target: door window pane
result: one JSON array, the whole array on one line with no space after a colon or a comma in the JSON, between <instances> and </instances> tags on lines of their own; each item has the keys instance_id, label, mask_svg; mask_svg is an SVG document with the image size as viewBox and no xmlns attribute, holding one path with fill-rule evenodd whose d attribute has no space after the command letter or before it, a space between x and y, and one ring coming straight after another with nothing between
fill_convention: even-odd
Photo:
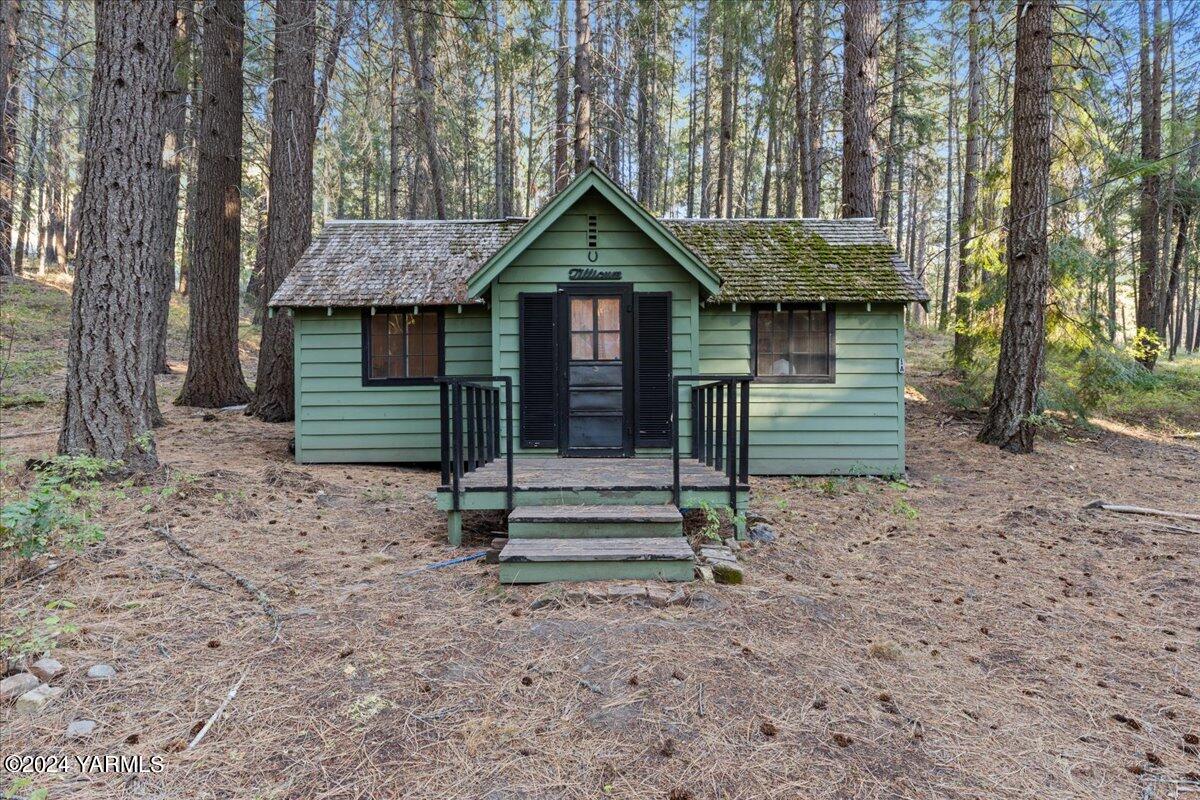
<instances>
[{"instance_id":1,"label":"door window pane","mask_svg":"<svg viewBox=\"0 0 1200 800\"><path fill-rule=\"evenodd\" d=\"M594 360L593 339L593 334L589 333L571 333L571 358L574 360Z\"/></svg>"},{"instance_id":2,"label":"door window pane","mask_svg":"<svg viewBox=\"0 0 1200 800\"><path fill-rule=\"evenodd\" d=\"M620 299L613 297L605 297L597 299L598 315L598 324L597 329L603 331L620 331Z\"/></svg>"},{"instance_id":3,"label":"door window pane","mask_svg":"<svg viewBox=\"0 0 1200 800\"><path fill-rule=\"evenodd\" d=\"M615 361L620 359L621 355L620 332L603 332L598 335L598 350L597 359L602 361L607 360Z\"/></svg>"},{"instance_id":4,"label":"door window pane","mask_svg":"<svg viewBox=\"0 0 1200 800\"><path fill-rule=\"evenodd\" d=\"M594 300L590 298L572 298L570 302L571 314L571 332L586 331L594 330Z\"/></svg>"}]
</instances>

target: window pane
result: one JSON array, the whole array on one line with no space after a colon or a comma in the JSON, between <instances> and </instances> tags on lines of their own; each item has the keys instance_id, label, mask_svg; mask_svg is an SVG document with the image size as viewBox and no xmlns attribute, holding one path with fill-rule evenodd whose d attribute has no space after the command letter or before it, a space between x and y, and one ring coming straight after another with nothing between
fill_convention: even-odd
<instances>
[{"instance_id":1,"label":"window pane","mask_svg":"<svg viewBox=\"0 0 1200 800\"><path fill-rule=\"evenodd\" d=\"M619 360L621 356L620 337L620 332L607 332L598 334L598 360Z\"/></svg>"},{"instance_id":2,"label":"window pane","mask_svg":"<svg viewBox=\"0 0 1200 800\"><path fill-rule=\"evenodd\" d=\"M408 323L408 329L411 334L436 335L436 325L437 319L434 313L427 312L421 314L411 315L407 315Z\"/></svg>"},{"instance_id":3,"label":"window pane","mask_svg":"<svg viewBox=\"0 0 1200 800\"><path fill-rule=\"evenodd\" d=\"M386 378L388 369L388 359L385 357L372 357L370 364L370 378Z\"/></svg>"},{"instance_id":4,"label":"window pane","mask_svg":"<svg viewBox=\"0 0 1200 800\"><path fill-rule=\"evenodd\" d=\"M770 352L782 354L788 352L789 328L789 312L784 311L780 312L772 312L775 319L773 327L772 338Z\"/></svg>"},{"instance_id":5,"label":"window pane","mask_svg":"<svg viewBox=\"0 0 1200 800\"><path fill-rule=\"evenodd\" d=\"M571 333L571 358L574 360L594 360L593 343L593 335L590 333Z\"/></svg>"},{"instance_id":6,"label":"window pane","mask_svg":"<svg viewBox=\"0 0 1200 800\"><path fill-rule=\"evenodd\" d=\"M620 328L620 302L619 298L612 298L606 297L597 299L599 322L598 329L604 331L618 331Z\"/></svg>"},{"instance_id":7,"label":"window pane","mask_svg":"<svg viewBox=\"0 0 1200 800\"><path fill-rule=\"evenodd\" d=\"M398 335L402 333L403 327L402 329L404 314L387 314L386 317L388 325L388 335Z\"/></svg>"},{"instance_id":8,"label":"window pane","mask_svg":"<svg viewBox=\"0 0 1200 800\"><path fill-rule=\"evenodd\" d=\"M388 358L389 366L387 377L392 378L400 378L405 377L404 364L402 356L393 356Z\"/></svg>"},{"instance_id":9,"label":"window pane","mask_svg":"<svg viewBox=\"0 0 1200 800\"><path fill-rule=\"evenodd\" d=\"M418 335L414 334L409 336L408 347L408 353L410 357L419 356L437 355L437 340L436 335Z\"/></svg>"},{"instance_id":10,"label":"window pane","mask_svg":"<svg viewBox=\"0 0 1200 800\"><path fill-rule=\"evenodd\" d=\"M592 299L588 298L572 298L570 303L571 309L571 331L591 331L594 327L593 313L594 307L594 303Z\"/></svg>"},{"instance_id":11,"label":"window pane","mask_svg":"<svg viewBox=\"0 0 1200 800\"><path fill-rule=\"evenodd\" d=\"M387 355L387 315L378 314L371 318L370 325L371 354L373 357Z\"/></svg>"}]
</instances>

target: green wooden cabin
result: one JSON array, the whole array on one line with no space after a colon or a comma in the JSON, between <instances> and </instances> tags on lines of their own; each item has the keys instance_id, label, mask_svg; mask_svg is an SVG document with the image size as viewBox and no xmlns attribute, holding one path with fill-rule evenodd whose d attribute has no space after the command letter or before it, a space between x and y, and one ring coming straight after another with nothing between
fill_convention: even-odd
<instances>
[{"instance_id":1,"label":"green wooden cabin","mask_svg":"<svg viewBox=\"0 0 1200 800\"><path fill-rule=\"evenodd\" d=\"M749 376L748 405L734 421L748 448L744 472L757 475L892 474L904 471L904 308L927 295L872 219L657 219L597 168L590 166L531 219L440 221L334 221L325 226L271 300L272 312L286 309L295 320L295 459L301 463L362 462L438 462L453 456L445 377L478 376L512 381L512 456L518 472L554 459L560 470L579 470L570 459L627 458L667 468L675 444L687 458L726 440L728 429L693 440L693 425L713 426L716 409L691 407L704 380L681 376ZM494 428L495 403L467 421ZM489 435L506 452L506 417ZM456 491L450 527L461 504Z\"/></svg>"}]
</instances>

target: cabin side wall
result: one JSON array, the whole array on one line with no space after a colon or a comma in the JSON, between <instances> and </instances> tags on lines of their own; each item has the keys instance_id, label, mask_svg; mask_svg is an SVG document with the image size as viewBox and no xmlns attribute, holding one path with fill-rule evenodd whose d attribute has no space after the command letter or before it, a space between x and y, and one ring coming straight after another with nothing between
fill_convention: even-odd
<instances>
[{"instance_id":1,"label":"cabin side wall","mask_svg":"<svg viewBox=\"0 0 1200 800\"><path fill-rule=\"evenodd\" d=\"M580 267L622 271L620 283L632 283L634 292L672 292L672 370L679 375L693 373L698 367L699 285L686 271L597 192L587 193L551 225L500 274L491 286L493 374L510 376L514 383L514 436L516 456L557 456L557 448L526 449L519 446L520 387L519 294L555 292L560 284L569 284L569 269ZM586 243L588 215L597 216L598 245L591 261ZM670 448L636 448L636 456L670 455ZM691 445L686 426L691 411L685 397L683 420L685 448Z\"/></svg>"},{"instance_id":2,"label":"cabin side wall","mask_svg":"<svg viewBox=\"0 0 1200 800\"><path fill-rule=\"evenodd\" d=\"M904 317L902 305L873 303L869 312L865 304L837 304L835 313L836 381L831 384L754 383L751 387L750 434L750 472L758 475L892 474L904 471L904 378L901 368L904 351ZM727 305L700 309L700 371L705 374L745 374L751 370L751 310L742 304L734 308Z\"/></svg>"},{"instance_id":3,"label":"cabin side wall","mask_svg":"<svg viewBox=\"0 0 1200 800\"><path fill-rule=\"evenodd\" d=\"M401 386L367 387L362 385L362 348L361 309L296 310L294 344L296 418L295 422L296 460L300 463L439 462L439 394L436 386ZM445 358L447 375L489 374L491 370L491 323L487 309L481 306L445 307Z\"/></svg>"}]
</instances>

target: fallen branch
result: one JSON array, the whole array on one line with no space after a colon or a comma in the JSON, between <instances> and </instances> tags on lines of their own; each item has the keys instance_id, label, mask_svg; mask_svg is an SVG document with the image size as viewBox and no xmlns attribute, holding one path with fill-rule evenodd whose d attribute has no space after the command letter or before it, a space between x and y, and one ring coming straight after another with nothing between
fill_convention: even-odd
<instances>
[{"instance_id":1,"label":"fallen branch","mask_svg":"<svg viewBox=\"0 0 1200 800\"><path fill-rule=\"evenodd\" d=\"M225 698L213 714L208 719L192 740L187 744L186 749L190 750L200 743L211 727L220 716L228 705L236 696L246 676L245 671L235 685L230 689Z\"/></svg>"},{"instance_id":2,"label":"fallen branch","mask_svg":"<svg viewBox=\"0 0 1200 800\"><path fill-rule=\"evenodd\" d=\"M55 427L45 429L12 433L7 433L0 436L0 440L6 440L33 436L42 435L55 432L59 430L59 428Z\"/></svg>"},{"instance_id":3,"label":"fallen branch","mask_svg":"<svg viewBox=\"0 0 1200 800\"><path fill-rule=\"evenodd\" d=\"M1176 434L1171 438L1180 439L1200 439L1200 432L1190 432L1188 433Z\"/></svg>"},{"instance_id":4,"label":"fallen branch","mask_svg":"<svg viewBox=\"0 0 1200 800\"><path fill-rule=\"evenodd\" d=\"M1169 517L1200 521L1200 514L1165 510L1137 506L1110 504L1100 500L1096 500L1084 506L1084 509L1099 509L1116 513L1132 514Z\"/></svg>"},{"instance_id":5,"label":"fallen branch","mask_svg":"<svg viewBox=\"0 0 1200 800\"><path fill-rule=\"evenodd\" d=\"M271 642L275 642L279 636L281 628L281 621L277 611L267 595L253 583L244 577L221 565L201 557L187 545L170 533L169 526L161 528L150 526L150 530L188 556L227 575L244 590L256 599L272 623L274 632Z\"/></svg>"},{"instance_id":6,"label":"fallen branch","mask_svg":"<svg viewBox=\"0 0 1200 800\"><path fill-rule=\"evenodd\" d=\"M4 588L25 584L47 575L57 570L67 563L74 560L73 555L51 564L45 568L34 574L26 577L13 576L3 583Z\"/></svg>"},{"instance_id":7,"label":"fallen branch","mask_svg":"<svg viewBox=\"0 0 1200 800\"><path fill-rule=\"evenodd\" d=\"M1192 528L1184 526L1170 525L1168 524L1158 523L1150 526L1151 530L1162 532L1195 534L1200 535L1200 529Z\"/></svg>"}]
</instances>

